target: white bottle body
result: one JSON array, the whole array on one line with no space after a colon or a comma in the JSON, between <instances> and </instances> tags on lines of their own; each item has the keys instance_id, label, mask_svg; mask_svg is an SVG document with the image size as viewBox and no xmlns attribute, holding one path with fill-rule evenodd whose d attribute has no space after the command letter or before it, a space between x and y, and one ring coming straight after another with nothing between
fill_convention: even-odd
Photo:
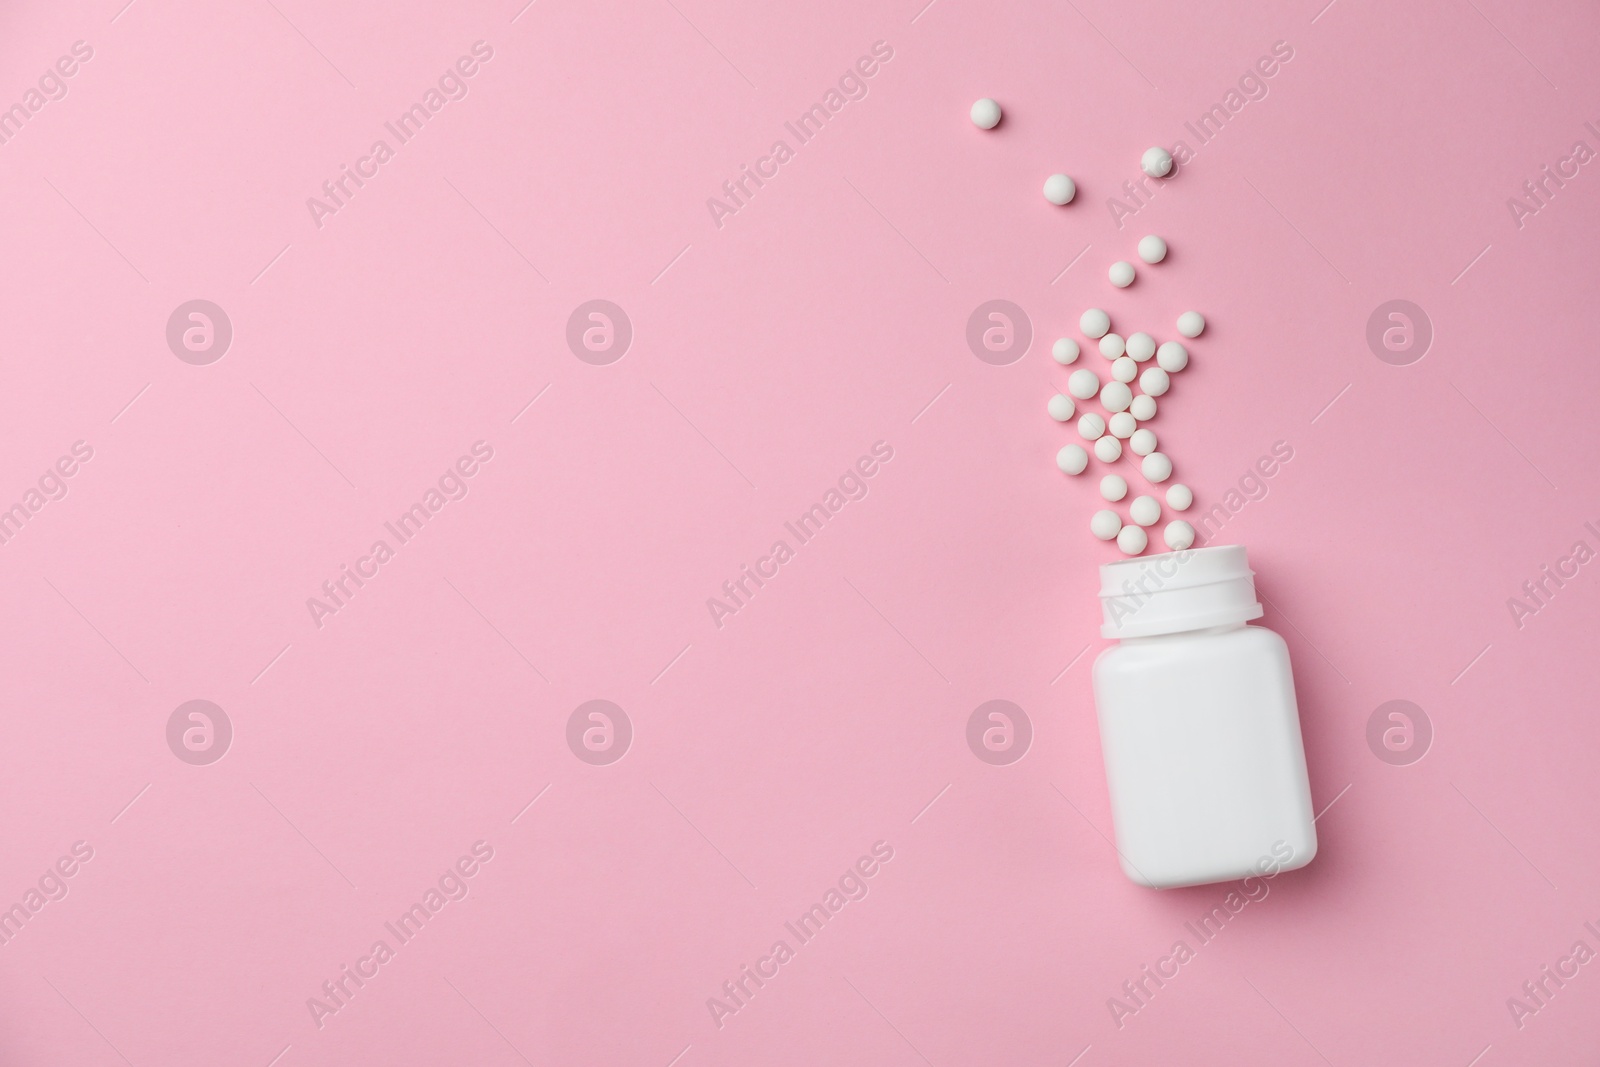
<instances>
[{"instance_id":1,"label":"white bottle body","mask_svg":"<svg viewBox=\"0 0 1600 1067\"><path fill-rule=\"evenodd\" d=\"M1105 650L1094 664L1094 688L1118 850L1124 872L1138 884L1162 888L1226 881L1298 868L1312 861L1317 849L1309 784L1288 651L1280 636L1263 627L1234 623L1184 632L1128 638Z\"/></svg>"}]
</instances>

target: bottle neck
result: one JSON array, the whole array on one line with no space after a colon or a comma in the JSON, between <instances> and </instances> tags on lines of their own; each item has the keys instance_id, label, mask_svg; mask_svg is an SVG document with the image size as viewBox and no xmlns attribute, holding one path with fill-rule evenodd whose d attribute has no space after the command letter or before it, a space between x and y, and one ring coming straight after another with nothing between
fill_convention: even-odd
<instances>
[{"instance_id":1,"label":"bottle neck","mask_svg":"<svg viewBox=\"0 0 1600 1067\"><path fill-rule=\"evenodd\" d=\"M1167 636L1239 624L1262 616L1263 610L1255 595L1253 579L1243 547L1219 546L1128 559L1101 565L1101 579L1102 637L1120 639Z\"/></svg>"},{"instance_id":2,"label":"bottle neck","mask_svg":"<svg viewBox=\"0 0 1600 1067\"><path fill-rule=\"evenodd\" d=\"M1163 641L1169 638L1183 636L1213 636L1244 629L1248 625L1245 621L1219 625L1181 630L1145 636L1120 638L1118 643L1126 645L1138 645Z\"/></svg>"}]
</instances>

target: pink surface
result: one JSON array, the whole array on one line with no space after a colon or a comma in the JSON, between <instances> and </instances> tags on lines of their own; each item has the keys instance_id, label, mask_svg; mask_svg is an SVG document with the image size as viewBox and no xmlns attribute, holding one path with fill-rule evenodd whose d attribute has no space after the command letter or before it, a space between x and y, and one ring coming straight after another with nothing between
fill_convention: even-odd
<instances>
[{"instance_id":1,"label":"pink surface","mask_svg":"<svg viewBox=\"0 0 1600 1067\"><path fill-rule=\"evenodd\" d=\"M1594 10L1574 3L1218 5L890 3L738 4L719 0L418 4L12 2L0 16L0 104L24 106L0 148L1 504L27 516L0 549L7 740L0 769L0 907L18 903L0 951L0 1063L9 1064L1207 1064L1581 1064L1600 1042L1600 963L1562 962L1600 949L1598 568L1560 562L1600 550L1593 308L1600 180L1589 163L1519 220L1506 202L1581 141L1600 151ZM1096 566L1116 554L1086 534L1095 493L1051 464L1070 433L1042 410L1066 376L1047 351L1091 303L1166 340L1187 307L1211 320L1155 424L1201 510L1235 497L1217 541L1245 543L1295 662L1322 849L1312 867L1263 883L1211 941L1190 931L1231 889L1139 890L1117 870L1088 678L1097 638ZM1178 140L1280 41L1293 56L1120 230L1108 205L1148 145ZM1034 339L1008 366L979 361L965 343L968 315L991 298L1021 306ZM1421 306L1434 334L1422 360L1393 366L1368 348L1368 316L1395 298ZM967 745L968 717L987 700L1014 701L1032 726L1024 759L988 764ZM194 365L168 348L168 317L196 298L222 307L234 334L221 360ZM577 359L565 338L574 309L597 298L624 308L633 336L621 360ZM1425 759L1392 764L1367 723L1389 700L1413 701L1432 725ZM807 144L785 129L879 43L856 96ZM793 153L739 211L714 221L706 200L785 139ZM784 539L793 552L742 607L714 621L706 602ZM848 503L805 545L785 530L873 449ZM1146 231L1165 234L1173 255L1119 293L1103 277ZM403 143L386 128L465 58L424 127ZM1194 957L1138 1001L1124 991L1184 940ZM332 614L306 606L349 565L370 575ZM348 165L370 175L333 212L306 207ZM232 729L184 739L190 700L213 701ZM842 884L837 914L805 941L786 927ZM1570 574L1543 605L1508 606L1547 564ZM405 543L386 528L435 488L436 513ZM1078 178L1077 202L1057 210L1038 193L1052 170ZM723 990L748 966L777 972L736 1003ZM1007 109L991 134L965 117L985 94ZM1260 483L1250 470L1281 441L1293 456ZM416 903L430 918L405 940L389 928ZM607 720L571 716L592 699L623 708Z\"/></svg>"}]
</instances>

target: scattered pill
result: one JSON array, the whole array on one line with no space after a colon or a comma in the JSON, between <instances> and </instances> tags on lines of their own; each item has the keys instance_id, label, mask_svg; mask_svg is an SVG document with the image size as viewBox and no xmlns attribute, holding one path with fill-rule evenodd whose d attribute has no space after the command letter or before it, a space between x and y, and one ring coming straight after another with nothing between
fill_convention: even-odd
<instances>
[{"instance_id":1,"label":"scattered pill","mask_svg":"<svg viewBox=\"0 0 1600 1067\"><path fill-rule=\"evenodd\" d=\"M1106 463L1113 463L1122 456L1122 444L1115 436L1108 434L1095 441L1094 451L1097 458Z\"/></svg>"},{"instance_id":2,"label":"scattered pill","mask_svg":"<svg viewBox=\"0 0 1600 1067\"><path fill-rule=\"evenodd\" d=\"M1156 352L1156 359L1159 366L1170 373L1175 373L1184 369L1188 362L1188 352L1184 345L1176 341L1169 341L1161 344Z\"/></svg>"},{"instance_id":3,"label":"scattered pill","mask_svg":"<svg viewBox=\"0 0 1600 1067\"><path fill-rule=\"evenodd\" d=\"M1090 521L1090 529L1094 536L1102 540L1111 540L1117 537L1122 527L1121 519L1116 512L1109 509L1102 509L1093 514Z\"/></svg>"},{"instance_id":4,"label":"scattered pill","mask_svg":"<svg viewBox=\"0 0 1600 1067\"><path fill-rule=\"evenodd\" d=\"M1181 483L1173 483L1166 489L1165 498L1168 506L1177 511L1185 511L1192 505L1193 499L1192 491L1185 485Z\"/></svg>"},{"instance_id":5,"label":"scattered pill","mask_svg":"<svg viewBox=\"0 0 1600 1067\"><path fill-rule=\"evenodd\" d=\"M1157 406L1155 398L1142 394L1134 397L1129 409L1134 418L1142 422L1153 419L1157 411Z\"/></svg>"},{"instance_id":6,"label":"scattered pill","mask_svg":"<svg viewBox=\"0 0 1600 1067\"><path fill-rule=\"evenodd\" d=\"M1143 459L1141 465L1141 471L1146 480L1152 483L1160 483L1166 481L1172 474L1172 465L1170 459L1163 453L1158 451L1147 454Z\"/></svg>"},{"instance_id":7,"label":"scattered pill","mask_svg":"<svg viewBox=\"0 0 1600 1067\"><path fill-rule=\"evenodd\" d=\"M1125 355L1116 359L1112 365L1112 375L1115 380L1122 383L1130 383L1139 375L1137 362Z\"/></svg>"},{"instance_id":8,"label":"scattered pill","mask_svg":"<svg viewBox=\"0 0 1600 1067\"><path fill-rule=\"evenodd\" d=\"M1117 333L1107 333L1099 339L1099 350L1104 357L1113 360L1123 355L1125 351L1125 340Z\"/></svg>"},{"instance_id":9,"label":"scattered pill","mask_svg":"<svg viewBox=\"0 0 1600 1067\"><path fill-rule=\"evenodd\" d=\"M1154 146L1144 152L1141 159L1141 168L1148 176L1160 178L1166 177L1173 169L1173 160L1171 155L1165 148ZM998 120L998 105L995 105L996 122ZM976 122L976 110L973 118Z\"/></svg>"},{"instance_id":10,"label":"scattered pill","mask_svg":"<svg viewBox=\"0 0 1600 1067\"><path fill-rule=\"evenodd\" d=\"M1102 477L1099 488L1102 499L1111 502L1118 502L1125 498L1128 491L1127 483L1124 477L1114 474L1109 474Z\"/></svg>"},{"instance_id":11,"label":"scattered pill","mask_svg":"<svg viewBox=\"0 0 1600 1067\"><path fill-rule=\"evenodd\" d=\"M970 115L972 122L978 127L986 130L994 128L1001 121L1002 113L1000 106L996 101L990 98L981 98L971 106Z\"/></svg>"},{"instance_id":12,"label":"scattered pill","mask_svg":"<svg viewBox=\"0 0 1600 1067\"><path fill-rule=\"evenodd\" d=\"M1082 446L1075 444L1068 444L1058 451L1056 458L1058 468L1065 473L1072 475L1081 474L1086 468L1088 464L1088 453Z\"/></svg>"},{"instance_id":13,"label":"scattered pill","mask_svg":"<svg viewBox=\"0 0 1600 1067\"><path fill-rule=\"evenodd\" d=\"M1125 345L1126 354L1138 362L1145 362L1157 353L1157 346L1152 336L1142 331L1133 333L1126 338Z\"/></svg>"},{"instance_id":14,"label":"scattered pill","mask_svg":"<svg viewBox=\"0 0 1600 1067\"><path fill-rule=\"evenodd\" d=\"M1167 255L1168 247L1164 239L1156 235L1148 235L1140 239L1137 248L1139 257L1147 264L1156 264L1162 262Z\"/></svg>"},{"instance_id":15,"label":"scattered pill","mask_svg":"<svg viewBox=\"0 0 1600 1067\"><path fill-rule=\"evenodd\" d=\"M1092 441L1102 436L1105 431L1104 419L1098 413L1090 412L1081 416L1077 423L1077 429L1079 434L1083 439Z\"/></svg>"},{"instance_id":16,"label":"scattered pill","mask_svg":"<svg viewBox=\"0 0 1600 1067\"><path fill-rule=\"evenodd\" d=\"M1110 328L1110 319L1107 313L1100 309L1092 308L1083 312L1080 318L1080 329L1087 338L1095 339L1103 337Z\"/></svg>"},{"instance_id":17,"label":"scattered pill","mask_svg":"<svg viewBox=\"0 0 1600 1067\"><path fill-rule=\"evenodd\" d=\"M1135 268L1128 261L1116 261L1109 267L1108 276L1112 284L1120 288L1125 288L1132 284L1135 279Z\"/></svg>"},{"instance_id":18,"label":"scattered pill","mask_svg":"<svg viewBox=\"0 0 1600 1067\"><path fill-rule=\"evenodd\" d=\"M1163 531L1163 540L1167 548L1176 551L1182 551L1192 546L1195 538L1195 532L1192 526L1184 520L1174 520L1166 525Z\"/></svg>"},{"instance_id":19,"label":"scattered pill","mask_svg":"<svg viewBox=\"0 0 1600 1067\"><path fill-rule=\"evenodd\" d=\"M1170 387L1170 377L1167 372L1158 366L1146 368L1140 375L1139 384L1143 393L1153 397L1158 397L1166 393Z\"/></svg>"},{"instance_id":20,"label":"scattered pill","mask_svg":"<svg viewBox=\"0 0 1600 1067\"><path fill-rule=\"evenodd\" d=\"M1188 311L1183 313L1178 317L1176 325L1179 333L1185 337L1192 339L1200 335L1206 327L1205 319L1200 313L1193 311Z\"/></svg>"},{"instance_id":21,"label":"scattered pill","mask_svg":"<svg viewBox=\"0 0 1600 1067\"><path fill-rule=\"evenodd\" d=\"M1044 197L1051 203L1059 206L1068 204L1074 199L1076 188L1075 183L1070 176L1058 173L1048 177L1044 183L1043 190Z\"/></svg>"},{"instance_id":22,"label":"scattered pill","mask_svg":"<svg viewBox=\"0 0 1600 1067\"><path fill-rule=\"evenodd\" d=\"M1129 437L1129 448L1135 455L1146 456L1156 451L1158 446L1156 434L1147 428L1140 427Z\"/></svg>"},{"instance_id":23,"label":"scattered pill","mask_svg":"<svg viewBox=\"0 0 1600 1067\"><path fill-rule=\"evenodd\" d=\"M1071 397L1061 394L1056 394L1049 399L1047 406L1047 410L1051 418L1059 422L1065 422L1074 418L1076 405Z\"/></svg>"},{"instance_id":24,"label":"scattered pill","mask_svg":"<svg viewBox=\"0 0 1600 1067\"><path fill-rule=\"evenodd\" d=\"M1116 438L1126 440L1138 429L1137 419L1127 411L1120 411L1113 414L1107 421L1108 432Z\"/></svg>"},{"instance_id":25,"label":"scattered pill","mask_svg":"<svg viewBox=\"0 0 1600 1067\"><path fill-rule=\"evenodd\" d=\"M1117 543L1120 550L1131 556L1141 554L1148 545L1148 536L1145 530L1137 525L1122 526L1117 536Z\"/></svg>"},{"instance_id":26,"label":"scattered pill","mask_svg":"<svg viewBox=\"0 0 1600 1067\"><path fill-rule=\"evenodd\" d=\"M1099 395L1102 406L1109 412L1116 413L1125 412L1131 403L1133 394L1128 385L1120 381L1113 381L1107 383L1103 386Z\"/></svg>"},{"instance_id":27,"label":"scattered pill","mask_svg":"<svg viewBox=\"0 0 1600 1067\"><path fill-rule=\"evenodd\" d=\"M1074 397L1081 400L1091 399L1096 396L1100 388L1100 379L1093 371L1083 367L1069 375L1067 390Z\"/></svg>"},{"instance_id":28,"label":"scattered pill","mask_svg":"<svg viewBox=\"0 0 1600 1067\"><path fill-rule=\"evenodd\" d=\"M1133 500L1129 506L1130 517L1140 526L1151 526L1160 520L1161 510L1159 502L1153 497L1146 495L1140 495Z\"/></svg>"},{"instance_id":29,"label":"scattered pill","mask_svg":"<svg viewBox=\"0 0 1600 1067\"><path fill-rule=\"evenodd\" d=\"M1080 347L1076 341L1070 338L1063 337L1056 340L1052 347L1052 356L1059 364L1068 365L1076 361L1080 353Z\"/></svg>"}]
</instances>

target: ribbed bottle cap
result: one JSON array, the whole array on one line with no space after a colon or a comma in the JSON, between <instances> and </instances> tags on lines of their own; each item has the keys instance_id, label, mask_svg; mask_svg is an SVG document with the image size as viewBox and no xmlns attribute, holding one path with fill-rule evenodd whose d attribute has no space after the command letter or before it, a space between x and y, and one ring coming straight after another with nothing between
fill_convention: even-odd
<instances>
[{"instance_id":1,"label":"ribbed bottle cap","mask_svg":"<svg viewBox=\"0 0 1600 1067\"><path fill-rule=\"evenodd\" d=\"M1249 621L1261 617L1264 612L1256 597L1245 547L1229 545L1186 550L1113 562L1101 566L1102 637L1110 638L1145 637Z\"/></svg>"}]
</instances>

